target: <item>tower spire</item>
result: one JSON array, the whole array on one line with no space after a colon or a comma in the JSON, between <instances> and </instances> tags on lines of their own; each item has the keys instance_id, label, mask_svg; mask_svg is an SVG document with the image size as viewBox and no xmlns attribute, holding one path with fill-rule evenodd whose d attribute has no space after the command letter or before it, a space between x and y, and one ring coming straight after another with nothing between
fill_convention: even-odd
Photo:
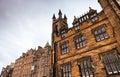
<instances>
[{"instance_id":1,"label":"tower spire","mask_svg":"<svg viewBox=\"0 0 120 77\"><path fill-rule=\"evenodd\" d=\"M62 18L62 13L60 8L59 10L59 14L58 12L59 18Z\"/></svg>"},{"instance_id":2,"label":"tower spire","mask_svg":"<svg viewBox=\"0 0 120 77\"><path fill-rule=\"evenodd\" d=\"M56 18L54 13L52 19L55 20Z\"/></svg>"},{"instance_id":3,"label":"tower spire","mask_svg":"<svg viewBox=\"0 0 120 77\"><path fill-rule=\"evenodd\" d=\"M64 13L64 19L67 19L66 15Z\"/></svg>"},{"instance_id":4,"label":"tower spire","mask_svg":"<svg viewBox=\"0 0 120 77\"><path fill-rule=\"evenodd\" d=\"M52 18L54 22L56 19L55 14L54 13Z\"/></svg>"}]
</instances>

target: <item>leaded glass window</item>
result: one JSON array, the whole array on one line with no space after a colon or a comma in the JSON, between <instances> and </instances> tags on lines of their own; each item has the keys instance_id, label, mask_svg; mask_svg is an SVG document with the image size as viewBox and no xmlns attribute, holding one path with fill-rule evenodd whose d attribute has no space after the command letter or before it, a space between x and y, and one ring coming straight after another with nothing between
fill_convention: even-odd
<instances>
[{"instance_id":1,"label":"leaded glass window","mask_svg":"<svg viewBox=\"0 0 120 77\"><path fill-rule=\"evenodd\" d=\"M86 45L85 37L82 35L78 35L80 36L76 36L75 39L75 43L76 49L79 49L85 47Z\"/></svg>"},{"instance_id":2,"label":"leaded glass window","mask_svg":"<svg viewBox=\"0 0 120 77\"><path fill-rule=\"evenodd\" d=\"M62 72L62 77L72 77L71 74L71 67L70 63L69 63L62 65L61 69L62 67L61 74Z\"/></svg>"},{"instance_id":3,"label":"leaded glass window","mask_svg":"<svg viewBox=\"0 0 120 77\"><path fill-rule=\"evenodd\" d=\"M70 51L69 50L68 42L64 42L63 45L62 43L60 49L61 47L61 54L64 54Z\"/></svg>"},{"instance_id":4,"label":"leaded glass window","mask_svg":"<svg viewBox=\"0 0 120 77\"><path fill-rule=\"evenodd\" d=\"M108 75L110 75L119 74L120 72L120 61L117 53L116 50L113 50L113 53L112 51L108 53L103 53L102 56L102 60L103 62Z\"/></svg>"},{"instance_id":5,"label":"leaded glass window","mask_svg":"<svg viewBox=\"0 0 120 77\"><path fill-rule=\"evenodd\" d=\"M78 61L79 70L80 70L81 77L94 77L93 70L90 57L85 57L87 58L83 58Z\"/></svg>"},{"instance_id":6,"label":"leaded glass window","mask_svg":"<svg viewBox=\"0 0 120 77\"><path fill-rule=\"evenodd\" d=\"M105 39L109 38L109 36L107 32L106 33L105 25L102 26L94 30L93 29L93 33L95 37L96 41L101 41Z\"/></svg>"}]
</instances>

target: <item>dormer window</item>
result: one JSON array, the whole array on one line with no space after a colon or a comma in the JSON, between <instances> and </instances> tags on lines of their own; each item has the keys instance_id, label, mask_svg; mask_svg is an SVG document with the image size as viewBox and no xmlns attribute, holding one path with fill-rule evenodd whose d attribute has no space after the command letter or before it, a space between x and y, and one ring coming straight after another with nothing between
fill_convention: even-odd
<instances>
[{"instance_id":1,"label":"dormer window","mask_svg":"<svg viewBox=\"0 0 120 77\"><path fill-rule=\"evenodd\" d=\"M77 31L81 28L79 27L80 25L80 21L82 21L78 19L80 18L77 18L74 16L73 26L76 32Z\"/></svg>"},{"instance_id":2,"label":"dormer window","mask_svg":"<svg viewBox=\"0 0 120 77\"><path fill-rule=\"evenodd\" d=\"M77 32L80 28L80 26L76 26L75 29Z\"/></svg>"},{"instance_id":3,"label":"dormer window","mask_svg":"<svg viewBox=\"0 0 120 77\"><path fill-rule=\"evenodd\" d=\"M97 12L97 11L93 9L90 7L89 6L90 11L89 9L89 16L92 22L93 23L97 21L98 21Z\"/></svg>"},{"instance_id":4,"label":"dormer window","mask_svg":"<svg viewBox=\"0 0 120 77\"><path fill-rule=\"evenodd\" d=\"M74 26L78 26L79 24L79 22L78 22L74 24Z\"/></svg>"},{"instance_id":5,"label":"dormer window","mask_svg":"<svg viewBox=\"0 0 120 77\"><path fill-rule=\"evenodd\" d=\"M73 25L76 31L78 31L80 29L79 22L78 22Z\"/></svg>"},{"instance_id":6,"label":"dormer window","mask_svg":"<svg viewBox=\"0 0 120 77\"><path fill-rule=\"evenodd\" d=\"M66 30L64 29L62 30L61 30L60 34L61 32L61 35L62 39L64 36L65 38Z\"/></svg>"},{"instance_id":7,"label":"dormer window","mask_svg":"<svg viewBox=\"0 0 120 77\"><path fill-rule=\"evenodd\" d=\"M96 22L98 19L97 14L95 12L94 14L90 16L92 22Z\"/></svg>"},{"instance_id":8,"label":"dormer window","mask_svg":"<svg viewBox=\"0 0 120 77\"><path fill-rule=\"evenodd\" d=\"M92 18L98 15L95 13L94 14L90 16Z\"/></svg>"}]
</instances>

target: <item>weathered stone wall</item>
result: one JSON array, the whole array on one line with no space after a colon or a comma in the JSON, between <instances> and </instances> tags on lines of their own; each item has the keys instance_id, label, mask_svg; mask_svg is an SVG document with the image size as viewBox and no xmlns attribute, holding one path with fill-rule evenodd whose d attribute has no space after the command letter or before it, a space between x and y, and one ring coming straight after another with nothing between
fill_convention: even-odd
<instances>
[{"instance_id":1,"label":"weathered stone wall","mask_svg":"<svg viewBox=\"0 0 120 77\"><path fill-rule=\"evenodd\" d=\"M96 23L92 23L90 19L80 25L80 31L75 32L74 27L73 27L68 30L64 38L59 37L61 36L55 36L54 34L54 38L53 43L55 42L57 43L56 58L57 59L56 66L57 72L56 70L56 75L57 77L61 77L61 65L65 63L70 62L71 64L71 71L72 77L80 77L81 74L80 74L78 66L78 59L82 59L81 58L86 56L90 56L92 60L92 64L94 75L96 77L107 77L107 74L105 68L101 59L100 54L104 52L109 52L111 50L116 48L118 51L119 54L120 52L120 35L119 37L120 31L120 25L119 21L120 21L117 16L118 13L119 12L118 9L113 9L113 8L115 5L113 3L107 3L107 1L101 0L98 1L100 2L102 7L103 7L103 11L101 11L98 15L98 21ZM107 32L109 36L110 37L106 39L99 42L97 42L92 32L92 30L104 24L105 24L106 24L106 32ZM85 36L86 42L86 46L80 49L79 50L75 48L74 37L79 34L83 34L81 35ZM69 45L69 52L65 54L62 55L61 52L60 48L60 44L64 42L64 41L68 41ZM61 25L62 24L57 24L60 22L55 23L59 26L60 29ZM113 7L110 7L110 6L114 5ZM113 76L116 77L120 77L118 76ZM115 11L116 11L118 12L114 12ZM107 0L109 1L111 0ZM53 48L54 50L54 47Z\"/></svg>"}]
</instances>

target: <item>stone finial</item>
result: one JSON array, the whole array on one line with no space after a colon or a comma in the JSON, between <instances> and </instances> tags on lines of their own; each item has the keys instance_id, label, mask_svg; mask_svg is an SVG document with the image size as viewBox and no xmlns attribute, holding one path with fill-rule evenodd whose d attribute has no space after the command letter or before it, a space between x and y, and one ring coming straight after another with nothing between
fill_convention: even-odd
<instances>
[{"instance_id":1,"label":"stone finial","mask_svg":"<svg viewBox=\"0 0 120 77\"><path fill-rule=\"evenodd\" d=\"M74 16L74 19L76 19L76 16Z\"/></svg>"},{"instance_id":2,"label":"stone finial","mask_svg":"<svg viewBox=\"0 0 120 77\"><path fill-rule=\"evenodd\" d=\"M91 10L91 7L89 7L89 10Z\"/></svg>"},{"instance_id":3,"label":"stone finial","mask_svg":"<svg viewBox=\"0 0 120 77\"><path fill-rule=\"evenodd\" d=\"M52 19L55 20L56 18L54 13Z\"/></svg>"},{"instance_id":4,"label":"stone finial","mask_svg":"<svg viewBox=\"0 0 120 77\"><path fill-rule=\"evenodd\" d=\"M59 14L58 12L59 18L62 18L62 13L60 9L59 10Z\"/></svg>"},{"instance_id":5,"label":"stone finial","mask_svg":"<svg viewBox=\"0 0 120 77\"><path fill-rule=\"evenodd\" d=\"M67 19L66 15L64 15L64 19Z\"/></svg>"},{"instance_id":6,"label":"stone finial","mask_svg":"<svg viewBox=\"0 0 120 77\"><path fill-rule=\"evenodd\" d=\"M45 46L45 47L49 47L50 45L48 41Z\"/></svg>"}]
</instances>

